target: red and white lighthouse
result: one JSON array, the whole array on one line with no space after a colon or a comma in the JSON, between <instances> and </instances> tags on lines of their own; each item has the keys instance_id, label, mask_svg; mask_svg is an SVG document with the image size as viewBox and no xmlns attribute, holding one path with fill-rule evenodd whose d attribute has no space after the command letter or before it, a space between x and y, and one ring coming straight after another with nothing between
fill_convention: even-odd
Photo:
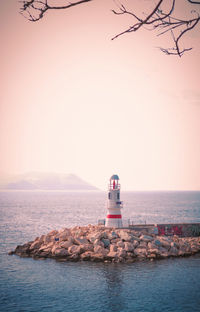
<instances>
[{"instance_id":1,"label":"red and white lighthouse","mask_svg":"<svg viewBox=\"0 0 200 312\"><path fill-rule=\"evenodd\" d=\"M112 227L121 228L122 226L122 217L121 213L122 203L120 200L120 188L119 179L118 175L112 175L110 179L110 182L108 186L108 192L107 207L108 213L107 213L105 226L108 227Z\"/></svg>"}]
</instances>

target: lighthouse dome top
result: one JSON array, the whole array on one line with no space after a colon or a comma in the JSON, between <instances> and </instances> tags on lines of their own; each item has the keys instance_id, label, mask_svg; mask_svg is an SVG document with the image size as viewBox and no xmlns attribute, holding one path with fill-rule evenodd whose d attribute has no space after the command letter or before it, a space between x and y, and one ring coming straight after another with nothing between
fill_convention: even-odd
<instances>
[{"instance_id":1,"label":"lighthouse dome top","mask_svg":"<svg viewBox=\"0 0 200 312\"><path fill-rule=\"evenodd\" d=\"M119 179L118 175L115 174L111 176L110 180L119 180Z\"/></svg>"}]
</instances>

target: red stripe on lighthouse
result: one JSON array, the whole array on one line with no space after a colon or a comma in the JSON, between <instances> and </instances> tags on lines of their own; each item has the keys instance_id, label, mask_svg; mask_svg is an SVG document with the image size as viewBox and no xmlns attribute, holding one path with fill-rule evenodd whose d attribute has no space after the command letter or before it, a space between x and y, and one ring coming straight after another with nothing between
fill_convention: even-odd
<instances>
[{"instance_id":1,"label":"red stripe on lighthouse","mask_svg":"<svg viewBox=\"0 0 200 312\"><path fill-rule=\"evenodd\" d=\"M108 213L107 218L122 218L121 215L113 215L109 214Z\"/></svg>"}]
</instances>

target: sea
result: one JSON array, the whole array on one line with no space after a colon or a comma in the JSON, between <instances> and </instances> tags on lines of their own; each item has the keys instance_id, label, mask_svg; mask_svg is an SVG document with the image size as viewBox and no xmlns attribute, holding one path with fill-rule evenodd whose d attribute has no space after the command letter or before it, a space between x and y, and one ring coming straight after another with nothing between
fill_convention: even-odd
<instances>
[{"instance_id":1,"label":"sea","mask_svg":"<svg viewBox=\"0 0 200 312\"><path fill-rule=\"evenodd\" d=\"M80 225L97 224L98 219L104 219L106 215L106 192L100 191L75 192L61 191L0 191L0 312L61 312L65 311L80 312L196 312L200 312L200 255L183 258L173 258L162 260L138 262L130 264L77 262L58 262L52 259L42 260L35 260L31 258L21 258L15 255L9 257L8 252L12 250L18 245L33 240L38 236L45 234L54 229L58 229ZM121 192L121 199L124 203L122 214L124 219L129 219L136 224L149 223L153 224L179 222L200 222L200 191L173 192Z\"/></svg>"}]
</instances>

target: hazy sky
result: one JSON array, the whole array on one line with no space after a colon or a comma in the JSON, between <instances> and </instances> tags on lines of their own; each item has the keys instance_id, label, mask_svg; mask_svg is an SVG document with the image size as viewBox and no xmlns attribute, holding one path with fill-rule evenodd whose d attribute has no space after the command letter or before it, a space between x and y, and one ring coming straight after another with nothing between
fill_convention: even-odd
<instances>
[{"instance_id":1,"label":"hazy sky","mask_svg":"<svg viewBox=\"0 0 200 312\"><path fill-rule=\"evenodd\" d=\"M0 34L1 38L0 63L1 72L0 97L0 173L21 173L35 171L74 173L100 188L106 189L109 177L115 172L120 176L123 190L196 190L200 188L200 34L197 30L186 39L185 46L194 46L193 50L181 58L163 55L156 47L168 43L162 38L155 38L153 33L143 31L133 34L126 35L114 41L110 40L112 36L123 30L125 26L130 25L130 19L114 16L110 10L116 6L111 0L99 0L65 11L50 12L40 21L36 23L29 22L18 13L19 4L15 0L0 0ZM185 1L183 0L181 10L185 10Z\"/></svg>"}]
</instances>

